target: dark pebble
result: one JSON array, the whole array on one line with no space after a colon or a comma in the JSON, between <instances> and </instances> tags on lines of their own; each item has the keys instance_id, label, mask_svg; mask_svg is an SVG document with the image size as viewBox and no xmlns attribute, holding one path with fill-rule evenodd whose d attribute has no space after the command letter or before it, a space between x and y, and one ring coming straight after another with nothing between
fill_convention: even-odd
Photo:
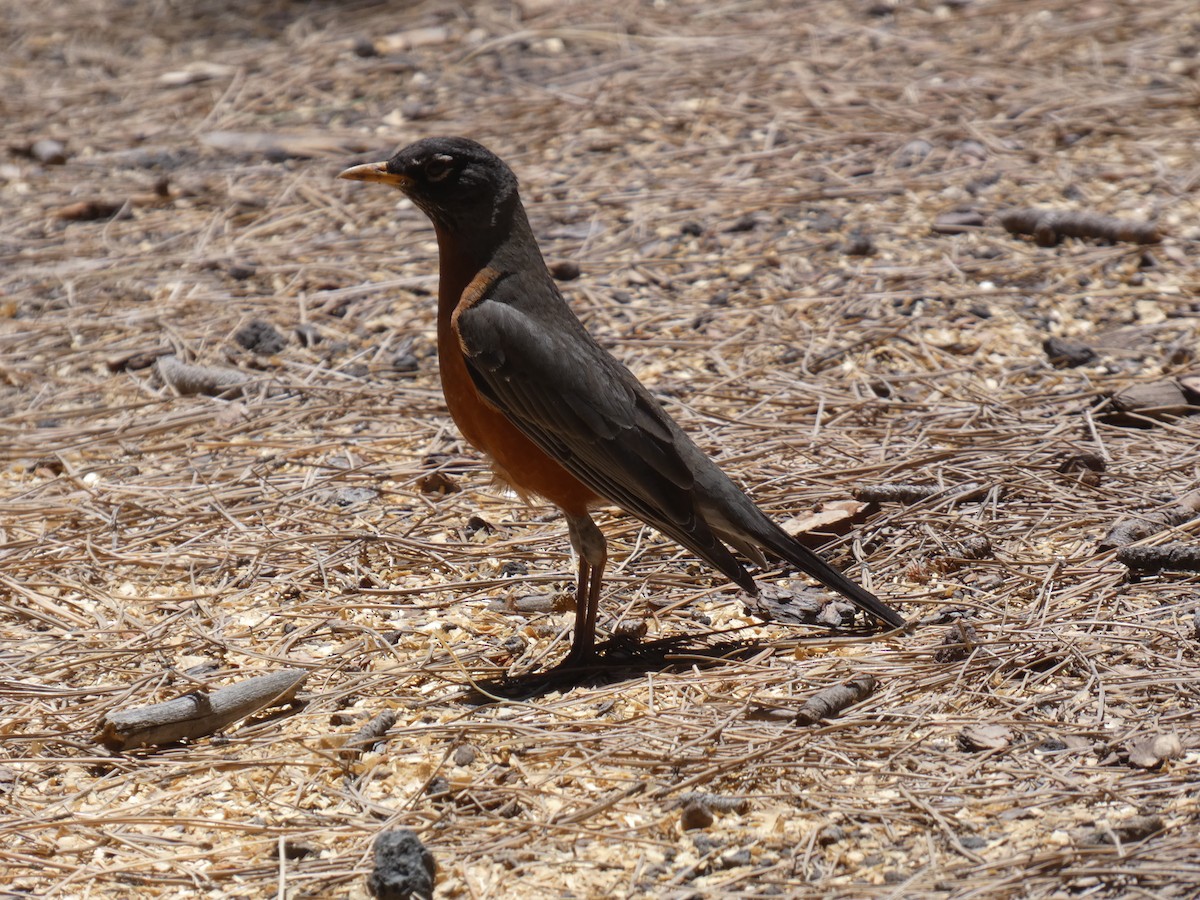
<instances>
[{"instance_id":1,"label":"dark pebble","mask_svg":"<svg viewBox=\"0 0 1200 900\"><path fill-rule=\"evenodd\" d=\"M413 898L432 898L436 871L436 864L432 854L412 831L405 829L382 832L377 838L374 845L374 857L375 867L368 879L368 888L373 896L382 900L409 900Z\"/></svg>"}]
</instances>

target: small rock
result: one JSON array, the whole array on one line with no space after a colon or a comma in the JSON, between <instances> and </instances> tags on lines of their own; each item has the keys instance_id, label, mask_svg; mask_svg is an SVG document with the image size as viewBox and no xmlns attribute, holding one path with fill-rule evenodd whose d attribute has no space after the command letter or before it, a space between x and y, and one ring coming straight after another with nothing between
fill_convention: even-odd
<instances>
[{"instance_id":1,"label":"small rock","mask_svg":"<svg viewBox=\"0 0 1200 900\"><path fill-rule=\"evenodd\" d=\"M412 831L404 829L380 833L374 844L374 870L369 877L367 886L371 894L380 900L404 900L432 898L436 873L436 864L432 854Z\"/></svg>"},{"instance_id":2,"label":"small rock","mask_svg":"<svg viewBox=\"0 0 1200 900\"><path fill-rule=\"evenodd\" d=\"M908 168L916 165L925 160L934 148L931 143L922 139L914 139L903 146L895 155L894 164L896 168Z\"/></svg>"},{"instance_id":3,"label":"small rock","mask_svg":"<svg viewBox=\"0 0 1200 900\"><path fill-rule=\"evenodd\" d=\"M1118 840L1123 843L1139 841L1159 833L1165 830L1165 822L1160 816L1154 815L1134 816L1122 821L1111 823L1086 836L1087 843L1096 844L1111 844Z\"/></svg>"},{"instance_id":4,"label":"small rock","mask_svg":"<svg viewBox=\"0 0 1200 900\"><path fill-rule=\"evenodd\" d=\"M473 515L468 519L464 528L464 536L469 540L477 534L489 535L495 533L496 527L491 523L477 515Z\"/></svg>"},{"instance_id":5,"label":"small rock","mask_svg":"<svg viewBox=\"0 0 1200 900\"><path fill-rule=\"evenodd\" d=\"M552 263L548 266L550 273L555 280L564 282L576 280L581 276L581 268L577 262L570 260L560 260Z\"/></svg>"},{"instance_id":6,"label":"small rock","mask_svg":"<svg viewBox=\"0 0 1200 900\"><path fill-rule=\"evenodd\" d=\"M506 653L512 656L517 657L524 653L528 645L527 641L519 635L515 634L505 639L501 645L501 649Z\"/></svg>"},{"instance_id":7,"label":"small rock","mask_svg":"<svg viewBox=\"0 0 1200 900\"><path fill-rule=\"evenodd\" d=\"M957 151L963 156L973 160L980 161L986 160L988 156L988 151L985 145L978 141L973 139L968 139L960 142L957 146Z\"/></svg>"},{"instance_id":8,"label":"small rock","mask_svg":"<svg viewBox=\"0 0 1200 900\"><path fill-rule=\"evenodd\" d=\"M475 762L477 755L473 747L467 744L463 744L456 748L453 755L453 761L456 766L464 767L470 765Z\"/></svg>"},{"instance_id":9,"label":"small rock","mask_svg":"<svg viewBox=\"0 0 1200 900\"><path fill-rule=\"evenodd\" d=\"M759 217L754 213L746 213L729 225L724 228L725 233L736 233L754 230L759 225Z\"/></svg>"},{"instance_id":10,"label":"small rock","mask_svg":"<svg viewBox=\"0 0 1200 900\"><path fill-rule=\"evenodd\" d=\"M303 842L285 839L281 848L276 844L276 851L277 855L282 849L283 858L287 860L300 860L319 852L320 848L315 845L308 842Z\"/></svg>"},{"instance_id":11,"label":"small rock","mask_svg":"<svg viewBox=\"0 0 1200 900\"><path fill-rule=\"evenodd\" d=\"M416 483L419 491L425 494L447 495L461 490L457 483L447 474L440 472L432 472L421 476Z\"/></svg>"},{"instance_id":12,"label":"small rock","mask_svg":"<svg viewBox=\"0 0 1200 900\"><path fill-rule=\"evenodd\" d=\"M821 846L828 846L845 840L846 836L844 829L835 825L827 825L818 832L816 839L817 844Z\"/></svg>"},{"instance_id":13,"label":"small rock","mask_svg":"<svg viewBox=\"0 0 1200 900\"><path fill-rule=\"evenodd\" d=\"M1049 337L1043 343L1043 349L1052 365L1058 368L1072 368L1090 364L1098 358L1095 350L1083 342L1055 337Z\"/></svg>"},{"instance_id":14,"label":"small rock","mask_svg":"<svg viewBox=\"0 0 1200 900\"><path fill-rule=\"evenodd\" d=\"M505 578L509 578L523 576L528 574L528 568L527 564L519 560L508 560L501 566L500 577Z\"/></svg>"},{"instance_id":15,"label":"small rock","mask_svg":"<svg viewBox=\"0 0 1200 900\"><path fill-rule=\"evenodd\" d=\"M64 165L67 160L65 145L59 141L51 139L39 139L32 144L29 149L29 154L32 158L45 165Z\"/></svg>"},{"instance_id":16,"label":"small rock","mask_svg":"<svg viewBox=\"0 0 1200 900\"><path fill-rule=\"evenodd\" d=\"M369 58L378 56L379 52L374 42L370 39L364 36L360 36L354 39L352 50L355 55L361 58Z\"/></svg>"},{"instance_id":17,"label":"small rock","mask_svg":"<svg viewBox=\"0 0 1200 900\"><path fill-rule=\"evenodd\" d=\"M843 219L828 211L822 209L815 212L810 219L808 225L810 229L819 233L826 233L835 231L841 228Z\"/></svg>"},{"instance_id":18,"label":"small rock","mask_svg":"<svg viewBox=\"0 0 1200 900\"><path fill-rule=\"evenodd\" d=\"M1190 405L1179 384L1174 381L1163 380L1157 382L1133 385L1120 391L1113 395L1112 402L1119 412L1155 419L1171 418L1200 411Z\"/></svg>"},{"instance_id":19,"label":"small rock","mask_svg":"<svg viewBox=\"0 0 1200 900\"><path fill-rule=\"evenodd\" d=\"M962 661L968 658L979 643L979 637L973 626L966 622L959 620L950 627L944 636L940 645L933 655L935 661L943 664Z\"/></svg>"},{"instance_id":20,"label":"small rock","mask_svg":"<svg viewBox=\"0 0 1200 900\"><path fill-rule=\"evenodd\" d=\"M697 800L692 800L683 807L681 813L681 826L686 831L696 829L705 829L712 825L714 818L713 813L706 804Z\"/></svg>"},{"instance_id":21,"label":"small rock","mask_svg":"<svg viewBox=\"0 0 1200 900\"><path fill-rule=\"evenodd\" d=\"M273 355L283 350L286 346L286 338L267 321L255 319L245 325L234 334L234 339L238 345L247 350L262 355Z\"/></svg>"},{"instance_id":22,"label":"small rock","mask_svg":"<svg viewBox=\"0 0 1200 900\"><path fill-rule=\"evenodd\" d=\"M1063 457L1057 468L1058 472L1064 474L1087 471L1101 473L1105 471L1107 466L1106 461L1099 454L1089 451L1080 451Z\"/></svg>"},{"instance_id":23,"label":"small rock","mask_svg":"<svg viewBox=\"0 0 1200 900\"><path fill-rule=\"evenodd\" d=\"M56 209L53 214L56 218L67 221L94 221L104 219L109 219L120 214L122 218L127 218L130 214L124 201L111 201L95 199L75 202Z\"/></svg>"},{"instance_id":24,"label":"small rock","mask_svg":"<svg viewBox=\"0 0 1200 900\"><path fill-rule=\"evenodd\" d=\"M241 262L234 262L229 265L226 270L228 275L238 281L243 281L253 277L256 273L256 267L252 264Z\"/></svg>"},{"instance_id":25,"label":"small rock","mask_svg":"<svg viewBox=\"0 0 1200 900\"><path fill-rule=\"evenodd\" d=\"M851 256L869 256L874 254L876 250L873 240L870 235L856 229L851 234L842 249L844 254Z\"/></svg>"},{"instance_id":26,"label":"small rock","mask_svg":"<svg viewBox=\"0 0 1200 900\"><path fill-rule=\"evenodd\" d=\"M719 859L718 869L730 869L750 865L752 862L752 856L751 851L747 848L742 848L725 855Z\"/></svg>"},{"instance_id":27,"label":"small rock","mask_svg":"<svg viewBox=\"0 0 1200 900\"><path fill-rule=\"evenodd\" d=\"M824 605L817 617L817 624L836 628L853 623L856 611L856 607L852 604L837 600L833 600Z\"/></svg>"},{"instance_id":28,"label":"small rock","mask_svg":"<svg viewBox=\"0 0 1200 900\"><path fill-rule=\"evenodd\" d=\"M345 486L324 492L315 496L332 506L347 508L366 503L377 498L380 492L373 488L357 486Z\"/></svg>"},{"instance_id":29,"label":"small rock","mask_svg":"<svg viewBox=\"0 0 1200 900\"><path fill-rule=\"evenodd\" d=\"M409 373L418 371L420 365L417 356L413 353L411 343L400 348L391 356L391 365L393 370L397 372Z\"/></svg>"}]
</instances>

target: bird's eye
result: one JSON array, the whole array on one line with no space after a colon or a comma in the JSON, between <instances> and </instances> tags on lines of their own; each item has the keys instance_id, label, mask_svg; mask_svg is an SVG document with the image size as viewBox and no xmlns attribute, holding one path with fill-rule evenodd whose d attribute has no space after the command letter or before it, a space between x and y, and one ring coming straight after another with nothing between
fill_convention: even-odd
<instances>
[{"instance_id":1,"label":"bird's eye","mask_svg":"<svg viewBox=\"0 0 1200 900\"><path fill-rule=\"evenodd\" d=\"M436 154L427 161L424 166L424 172L427 179L432 182L437 182L442 180L448 176L452 170L454 161L453 157L445 154Z\"/></svg>"}]
</instances>

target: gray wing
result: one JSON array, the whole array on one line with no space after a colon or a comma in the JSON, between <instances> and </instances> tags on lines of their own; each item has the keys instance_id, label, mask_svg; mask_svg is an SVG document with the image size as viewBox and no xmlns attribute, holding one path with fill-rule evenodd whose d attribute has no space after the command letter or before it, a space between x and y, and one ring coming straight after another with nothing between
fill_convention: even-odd
<instances>
[{"instance_id":1,"label":"gray wing","mask_svg":"<svg viewBox=\"0 0 1200 900\"><path fill-rule=\"evenodd\" d=\"M629 371L597 344L565 307L534 315L517 303L503 302L503 291L513 289L511 280L500 280L486 297L460 311L454 322L470 373L479 391L539 447L592 490L692 550L743 587L753 591L753 581L697 511L694 474L679 449L689 440Z\"/></svg>"}]
</instances>

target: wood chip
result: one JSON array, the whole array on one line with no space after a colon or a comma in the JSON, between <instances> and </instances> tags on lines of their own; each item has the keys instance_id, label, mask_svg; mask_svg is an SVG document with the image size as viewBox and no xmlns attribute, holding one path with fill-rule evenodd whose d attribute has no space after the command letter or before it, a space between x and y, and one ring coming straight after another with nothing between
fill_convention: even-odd
<instances>
[{"instance_id":1,"label":"wood chip","mask_svg":"<svg viewBox=\"0 0 1200 900\"><path fill-rule=\"evenodd\" d=\"M1176 734L1158 734L1140 737L1125 744L1129 765L1139 768L1152 769L1157 768L1167 761L1179 758L1183 753L1182 743Z\"/></svg>"},{"instance_id":2,"label":"wood chip","mask_svg":"<svg viewBox=\"0 0 1200 900\"><path fill-rule=\"evenodd\" d=\"M270 674L258 676L211 692L195 691L179 698L150 706L107 713L101 725L101 729L95 740L115 753L150 746L159 746L210 735L267 707L290 703L307 678L307 672L299 669L285 669Z\"/></svg>"}]
</instances>

